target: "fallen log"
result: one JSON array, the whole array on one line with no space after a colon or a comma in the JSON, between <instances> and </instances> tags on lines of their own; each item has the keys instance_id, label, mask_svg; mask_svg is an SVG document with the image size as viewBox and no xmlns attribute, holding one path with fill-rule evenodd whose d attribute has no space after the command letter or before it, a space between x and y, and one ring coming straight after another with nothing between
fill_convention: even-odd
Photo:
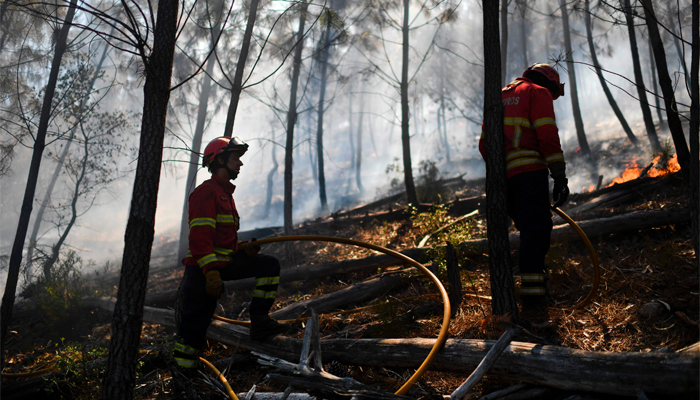
<instances>
[{"instance_id":1,"label":"fallen log","mask_svg":"<svg viewBox=\"0 0 700 400\"><path fill-rule=\"evenodd\" d=\"M289 306L271 313L270 316L277 320L300 318L310 315L311 308L320 313L338 308L350 303L354 303L374 298L387 291L396 285L402 280L401 276L395 273L388 273L370 280L352 285L344 289L340 290L318 297L296 302Z\"/></svg>"},{"instance_id":2,"label":"fallen log","mask_svg":"<svg viewBox=\"0 0 700 400\"><path fill-rule=\"evenodd\" d=\"M567 390L574 390L632 396L640 389L649 394L656 394L670 397L696 394L700 388L700 353L697 348L683 352L665 353L645 353L633 352L623 353L593 352L554 346L514 341L505 349L490 371L490 375L502 376ZM335 360L344 364L373 366L378 367L417 368L429 353L436 339L414 338L410 339L331 339L321 341L324 360L329 361ZM207 337L228 345L237 346L290 361L298 360L302 345L302 340L278 336L266 342L257 342L250 340L247 328L213 321L208 330ZM491 340L461 339L448 339L442 350L435 359L430 370L471 373L495 343ZM144 307L144 321L174 327L174 311ZM112 311L115 299L93 298L90 304Z\"/></svg>"}]
</instances>

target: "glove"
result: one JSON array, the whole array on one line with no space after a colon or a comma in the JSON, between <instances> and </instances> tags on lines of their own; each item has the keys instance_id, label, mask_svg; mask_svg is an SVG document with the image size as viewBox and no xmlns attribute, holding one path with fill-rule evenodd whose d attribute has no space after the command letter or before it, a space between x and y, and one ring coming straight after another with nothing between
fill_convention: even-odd
<instances>
[{"instance_id":1,"label":"glove","mask_svg":"<svg viewBox=\"0 0 700 400\"><path fill-rule=\"evenodd\" d=\"M564 179L559 179L555 180L553 189L552 193L553 207L559 207L565 203L567 199L570 192L568 186L568 181L565 177Z\"/></svg>"},{"instance_id":2,"label":"glove","mask_svg":"<svg viewBox=\"0 0 700 400\"><path fill-rule=\"evenodd\" d=\"M550 164L549 165L550 175L554 181L554 185L552 193L552 199L554 203L553 207L559 207L565 203L569 195L568 180L566 177L566 162L555 162Z\"/></svg>"},{"instance_id":3,"label":"glove","mask_svg":"<svg viewBox=\"0 0 700 400\"><path fill-rule=\"evenodd\" d=\"M253 257L258 254L261 249L261 246L255 243L256 239L257 238L252 238L252 239L249 243L248 242L244 248L245 252L248 257Z\"/></svg>"},{"instance_id":4,"label":"glove","mask_svg":"<svg viewBox=\"0 0 700 400\"><path fill-rule=\"evenodd\" d=\"M220 274L218 270L211 270L206 272L205 276L206 282L206 292L208 295L218 299L221 295L223 287L223 283L221 279Z\"/></svg>"}]
</instances>

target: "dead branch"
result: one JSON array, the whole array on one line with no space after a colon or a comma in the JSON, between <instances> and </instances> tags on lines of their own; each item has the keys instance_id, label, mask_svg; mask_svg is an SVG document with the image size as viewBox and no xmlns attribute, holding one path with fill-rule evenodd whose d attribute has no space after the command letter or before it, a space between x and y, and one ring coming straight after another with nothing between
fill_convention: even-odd
<instances>
[{"instance_id":1,"label":"dead branch","mask_svg":"<svg viewBox=\"0 0 700 400\"><path fill-rule=\"evenodd\" d=\"M490 370L490 374L549 386L561 389L634 396L638 387L648 394L657 394L672 397L687 394L697 393L700 388L700 353L697 348L682 352L668 353L652 352L648 353L632 352L623 353L593 352L525 342L511 342ZM328 361L335 360L345 364L383 367L416 368L421 364L434 344L436 339L414 338L410 339L333 339L321 341L324 358ZM247 328L213 321L208 330L208 338L226 344L288 360L298 359L302 345L301 340L278 336L269 342L257 342L250 340ZM431 370L470 373L478 365L495 342L490 340L464 339L448 339L443 349L431 366ZM144 321L174 327L174 311L144 307ZM110 310L114 307L113 299L91 299L92 305Z\"/></svg>"}]
</instances>

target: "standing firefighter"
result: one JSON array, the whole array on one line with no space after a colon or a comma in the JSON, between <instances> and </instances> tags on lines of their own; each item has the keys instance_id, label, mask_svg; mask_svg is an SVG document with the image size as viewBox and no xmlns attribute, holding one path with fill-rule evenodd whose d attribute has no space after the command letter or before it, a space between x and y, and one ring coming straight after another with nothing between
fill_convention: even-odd
<instances>
[{"instance_id":1,"label":"standing firefighter","mask_svg":"<svg viewBox=\"0 0 700 400\"><path fill-rule=\"evenodd\" d=\"M520 293L525 318L544 309L546 304L545 257L549 249L552 226L549 196L548 170L554 182L552 200L557 207L565 202L569 193L565 162L559 139L552 102L564 94L564 84L560 82L558 72L548 64L536 63L526 70L521 78L517 78L502 89L502 99L504 110L504 124L508 212L520 234L519 266L522 284ZM483 132L478 146L483 158L487 157Z\"/></svg>"},{"instance_id":2,"label":"standing firefighter","mask_svg":"<svg viewBox=\"0 0 700 400\"><path fill-rule=\"evenodd\" d=\"M236 187L230 181L236 179L243 164L240 159L249 147L238 138L219 137L210 142L204 150L203 164L212 173L212 177L197 187L189 197L189 251L183 262L185 266L185 279L181 289L182 302L180 323L178 327L178 341L175 346L174 355L179 366L186 372L196 370L199 351L204 347L206 332L210 323L223 288L223 281L256 277L256 283L249 309L251 322L250 339L261 341L272 335L286 331L288 326L269 318L268 313L274 301L279 281L280 263L275 257L259 254L260 247L252 242L239 250L238 232L240 219L232 195Z\"/></svg>"}]
</instances>

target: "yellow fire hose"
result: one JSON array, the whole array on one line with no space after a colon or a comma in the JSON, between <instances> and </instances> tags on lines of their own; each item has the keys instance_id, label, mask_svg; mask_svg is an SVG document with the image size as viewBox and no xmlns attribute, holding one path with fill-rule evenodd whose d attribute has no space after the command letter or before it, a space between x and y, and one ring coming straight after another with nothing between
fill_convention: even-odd
<instances>
[{"instance_id":1,"label":"yellow fire hose","mask_svg":"<svg viewBox=\"0 0 700 400\"><path fill-rule=\"evenodd\" d=\"M381 252L399 259L405 263L415 267L426 275L435 283L439 290L444 304L443 317L442 325L436 341L427 357L413 375L395 394L402 395L408 392L408 391L428 369L447 339L451 310L447 292L442 284L436 276L421 264L409 257L396 251L380 246L355 240L328 236L314 235L291 235L258 240L254 243L261 245L278 242L295 241L320 241L347 244L365 248Z\"/></svg>"},{"instance_id":2,"label":"yellow fire hose","mask_svg":"<svg viewBox=\"0 0 700 400\"><path fill-rule=\"evenodd\" d=\"M590 258L593 265L593 280L591 289L588 295L580 302L574 306L574 309L579 309L590 303L597 294L600 281L600 269L598 257L596 252L587 236L574 220L557 207L552 207L552 210L568 223L577 233L588 249Z\"/></svg>"},{"instance_id":3,"label":"yellow fire hose","mask_svg":"<svg viewBox=\"0 0 700 400\"><path fill-rule=\"evenodd\" d=\"M429 277L438 286L444 305L443 322L436 341L427 357L413 375L395 394L402 395L408 391L428 369L446 341L451 311L448 295L443 285L435 275L422 265L411 258L393 250L388 249L384 247L350 239L316 235L295 235L291 236L276 237L258 240L254 243L260 245L278 242L293 241L322 241L353 245L381 252L399 259L405 263L415 267ZM565 213L557 207L552 207L552 210L568 223L577 233L587 247L594 268L593 283L590 292L582 301L575 305L573 309L579 309L590 303L597 294L600 278L600 268L597 254L590 241L581 228ZM200 357L200 360L218 376L232 400L238 399L225 377L208 361ZM28 373L1 373L4 378L37 376L47 371L42 370ZM249 321L238 321L214 315L214 319L238 325L250 325Z\"/></svg>"},{"instance_id":4,"label":"yellow fire hose","mask_svg":"<svg viewBox=\"0 0 700 400\"><path fill-rule=\"evenodd\" d=\"M225 377L216 367L205 359L201 357L198 359L205 364L208 368L212 370L213 373L217 375L218 378L222 383L227 393L232 400L239 400L238 398Z\"/></svg>"}]
</instances>

